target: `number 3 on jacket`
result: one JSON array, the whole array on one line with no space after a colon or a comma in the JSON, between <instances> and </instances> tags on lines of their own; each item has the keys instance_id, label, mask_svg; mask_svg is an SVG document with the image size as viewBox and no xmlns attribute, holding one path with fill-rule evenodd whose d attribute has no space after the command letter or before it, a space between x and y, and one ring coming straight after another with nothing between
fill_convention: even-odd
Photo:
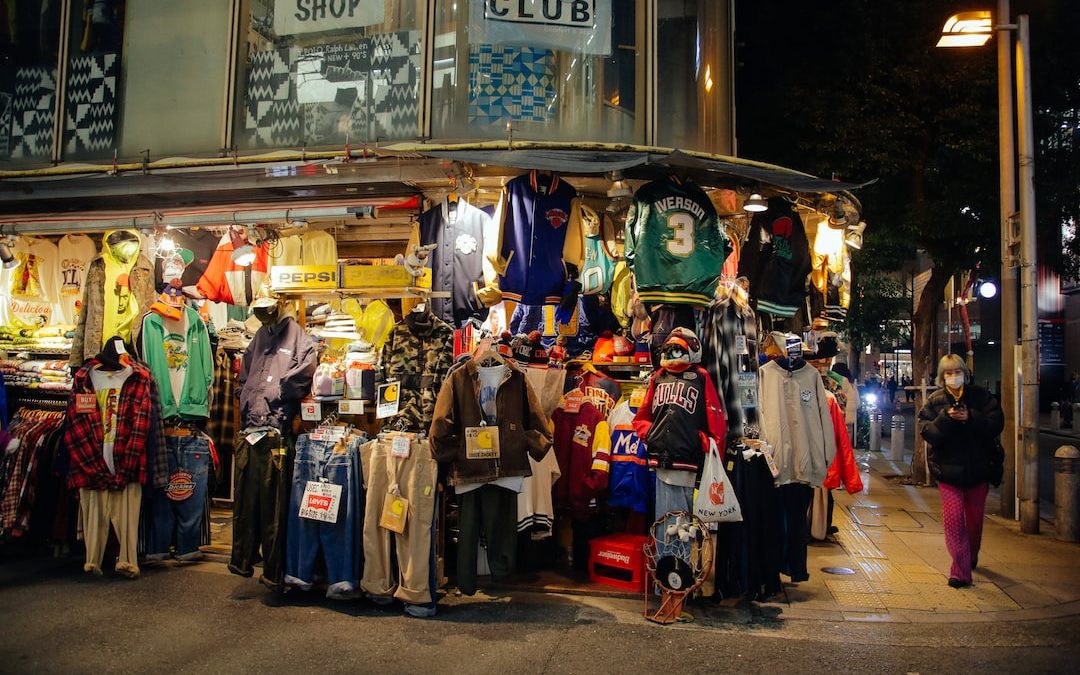
<instances>
[{"instance_id":1,"label":"number 3 on jacket","mask_svg":"<svg viewBox=\"0 0 1080 675\"><path fill-rule=\"evenodd\" d=\"M671 213L667 218L667 227L673 230L672 236L666 243L667 249L671 254L682 257L686 257L692 254L694 250L694 233L695 221L691 213L681 212Z\"/></svg>"}]
</instances>

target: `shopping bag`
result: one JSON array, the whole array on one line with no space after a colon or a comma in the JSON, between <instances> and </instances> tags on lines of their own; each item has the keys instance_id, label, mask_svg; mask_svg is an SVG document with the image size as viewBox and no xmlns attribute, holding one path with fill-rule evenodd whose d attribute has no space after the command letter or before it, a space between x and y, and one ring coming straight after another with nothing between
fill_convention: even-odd
<instances>
[{"instance_id":1,"label":"shopping bag","mask_svg":"<svg viewBox=\"0 0 1080 675\"><path fill-rule=\"evenodd\" d=\"M723 464L723 459L714 440L710 440L710 449L705 461L701 480L694 505L694 514L702 521L707 523L742 522L741 509Z\"/></svg>"}]
</instances>

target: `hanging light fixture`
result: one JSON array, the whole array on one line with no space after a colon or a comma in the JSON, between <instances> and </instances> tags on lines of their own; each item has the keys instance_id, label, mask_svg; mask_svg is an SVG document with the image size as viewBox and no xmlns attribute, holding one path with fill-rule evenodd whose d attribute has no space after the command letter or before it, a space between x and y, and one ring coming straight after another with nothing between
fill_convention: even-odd
<instances>
[{"instance_id":1,"label":"hanging light fixture","mask_svg":"<svg viewBox=\"0 0 1080 675\"><path fill-rule=\"evenodd\" d=\"M4 269L11 269L16 267L20 264L20 260L16 257L11 249L13 242L8 238L7 240L0 241L0 260Z\"/></svg>"},{"instance_id":2,"label":"hanging light fixture","mask_svg":"<svg viewBox=\"0 0 1080 675\"><path fill-rule=\"evenodd\" d=\"M841 199L837 199L833 209L831 211L828 218L828 225L836 229L842 229L848 224L848 220L845 208Z\"/></svg>"},{"instance_id":3,"label":"hanging light fixture","mask_svg":"<svg viewBox=\"0 0 1080 675\"><path fill-rule=\"evenodd\" d=\"M744 211L755 213L767 211L769 205L760 193L753 193L745 200L743 207Z\"/></svg>"},{"instance_id":4,"label":"hanging light fixture","mask_svg":"<svg viewBox=\"0 0 1080 675\"><path fill-rule=\"evenodd\" d=\"M247 230L239 230L234 228L230 232L230 236L233 249L231 256L232 261L237 265L241 267L248 267L255 261L256 255L255 248L250 242Z\"/></svg>"},{"instance_id":5,"label":"hanging light fixture","mask_svg":"<svg viewBox=\"0 0 1080 675\"><path fill-rule=\"evenodd\" d=\"M628 197L633 195L628 183L624 179L621 171L616 170L608 173L608 178L612 182L606 194L609 198Z\"/></svg>"}]
</instances>

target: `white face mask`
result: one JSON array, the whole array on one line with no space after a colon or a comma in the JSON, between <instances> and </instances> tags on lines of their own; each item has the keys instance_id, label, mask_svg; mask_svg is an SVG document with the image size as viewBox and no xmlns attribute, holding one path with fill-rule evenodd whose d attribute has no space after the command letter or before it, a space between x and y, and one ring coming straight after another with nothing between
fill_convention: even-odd
<instances>
[{"instance_id":1,"label":"white face mask","mask_svg":"<svg viewBox=\"0 0 1080 675\"><path fill-rule=\"evenodd\" d=\"M956 374L954 375L949 375L944 378L945 383L949 388L958 389L963 386L965 378L963 374Z\"/></svg>"}]
</instances>

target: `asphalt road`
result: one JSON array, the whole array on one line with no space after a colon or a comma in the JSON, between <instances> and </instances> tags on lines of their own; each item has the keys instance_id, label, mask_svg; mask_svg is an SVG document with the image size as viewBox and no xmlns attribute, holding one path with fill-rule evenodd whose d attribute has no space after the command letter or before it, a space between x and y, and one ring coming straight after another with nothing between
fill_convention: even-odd
<instances>
[{"instance_id":1,"label":"asphalt road","mask_svg":"<svg viewBox=\"0 0 1080 675\"><path fill-rule=\"evenodd\" d=\"M723 673L800 673L1065 672L1080 660L1080 618L1019 623L923 624L841 623L782 619L747 610L697 611L697 621L664 628L642 620L640 601L517 593L507 597L448 598L435 620L403 617L399 608L380 609L361 601L334 603L316 595L292 594L281 600L253 581L229 575L220 563L148 570L137 580L84 577L76 564L42 567L39 561L0 562L0 673L178 672L241 673L251 672L506 673Z\"/></svg>"}]
</instances>

